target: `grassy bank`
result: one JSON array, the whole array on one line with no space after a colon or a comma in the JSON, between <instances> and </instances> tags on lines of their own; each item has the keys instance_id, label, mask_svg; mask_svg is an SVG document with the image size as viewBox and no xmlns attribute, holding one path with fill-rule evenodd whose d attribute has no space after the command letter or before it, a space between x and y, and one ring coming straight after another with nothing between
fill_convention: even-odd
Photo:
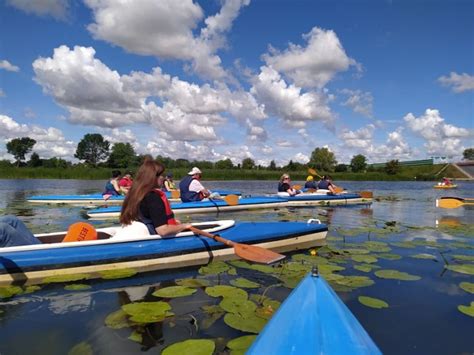
<instances>
[{"instance_id":1,"label":"grassy bank","mask_svg":"<svg viewBox=\"0 0 474 355\"><path fill-rule=\"evenodd\" d=\"M332 173L334 180L357 181L403 181L426 180L431 181L438 180L443 176L447 176L453 178L459 178L463 176L454 168L450 167L437 176L435 175L444 167L444 163L439 165L415 166L402 166L397 174L393 175L389 175L382 171L376 171L361 173L352 173L348 172L338 173ZM62 179L105 180L109 178L112 169L104 168L96 168L74 167L65 169L61 168L32 168L24 167L20 168L12 167L3 167L0 171L0 178L5 179ZM279 170L274 171L253 169L252 170L232 169L212 169L204 170L203 180L278 180L283 171ZM290 171L293 180L305 180L308 174L306 170L301 171ZM172 169L176 181L186 174L189 169ZM136 172L136 167L131 169ZM320 175L325 172L319 171Z\"/></svg>"}]
</instances>

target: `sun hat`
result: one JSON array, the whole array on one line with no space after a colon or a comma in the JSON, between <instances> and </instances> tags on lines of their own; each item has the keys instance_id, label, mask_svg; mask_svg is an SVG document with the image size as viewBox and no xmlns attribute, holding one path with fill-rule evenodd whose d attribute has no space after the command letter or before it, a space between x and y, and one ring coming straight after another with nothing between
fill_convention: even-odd
<instances>
[{"instance_id":1,"label":"sun hat","mask_svg":"<svg viewBox=\"0 0 474 355\"><path fill-rule=\"evenodd\" d=\"M168 173L167 172L166 177L171 178L173 177L173 174L172 173Z\"/></svg>"},{"instance_id":2,"label":"sun hat","mask_svg":"<svg viewBox=\"0 0 474 355\"><path fill-rule=\"evenodd\" d=\"M313 175L312 177L311 175L307 177L306 180L307 181L313 181L314 177L313 179Z\"/></svg>"},{"instance_id":3,"label":"sun hat","mask_svg":"<svg viewBox=\"0 0 474 355\"><path fill-rule=\"evenodd\" d=\"M194 166L190 172L188 172L188 175L202 174L201 170L199 168L195 167Z\"/></svg>"}]
</instances>

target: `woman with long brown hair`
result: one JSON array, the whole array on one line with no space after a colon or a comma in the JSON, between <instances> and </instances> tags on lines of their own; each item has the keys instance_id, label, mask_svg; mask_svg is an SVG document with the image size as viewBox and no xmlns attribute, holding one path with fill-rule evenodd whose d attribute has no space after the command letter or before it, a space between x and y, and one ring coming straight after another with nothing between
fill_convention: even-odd
<instances>
[{"instance_id":1,"label":"woman with long brown hair","mask_svg":"<svg viewBox=\"0 0 474 355\"><path fill-rule=\"evenodd\" d=\"M190 224L182 224L175 218L165 194L161 189L164 179L163 175L165 168L161 163L157 162L150 157L147 157L139 169L133 184L124 201L121 212L120 221L124 227L138 221L144 223L147 227L150 234L157 234L164 236L178 233L190 227Z\"/></svg>"}]
</instances>

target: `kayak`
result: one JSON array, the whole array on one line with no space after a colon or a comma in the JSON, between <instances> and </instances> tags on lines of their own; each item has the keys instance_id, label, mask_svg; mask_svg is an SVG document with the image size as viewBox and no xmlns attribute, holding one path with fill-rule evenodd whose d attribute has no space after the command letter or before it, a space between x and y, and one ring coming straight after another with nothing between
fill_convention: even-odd
<instances>
[{"instance_id":1,"label":"kayak","mask_svg":"<svg viewBox=\"0 0 474 355\"><path fill-rule=\"evenodd\" d=\"M433 188L438 189L452 189L457 188L457 184L445 185L439 184L441 185L434 185Z\"/></svg>"},{"instance_id":2,"label":"kayak","mask_svg":"<svg viewBox=\"0 0 474 355\"><path fill-rule=\"evenodd\" d=\"M120 205L123 203L125 196L121 195L115 196L111 196L106 201L102 194L87 194L83 195L48 195L32 196L26 199L30 203L53 204L62 204L85 205ZM222 196L232 195L236 195L240 196L242 194L238 191L226 190L212 190ZM178 198L172 198L171 192L167 191L166 194L167 198L172 202L178 202L181 200Z\"/></svg>"},{"instance_id":3,"label":"kayak","mask_svg":"<svg viewBox=\"0 0 474 355\"><path fill-rule=\"evenodd\" d=\"M234 252L234 248L209 238L194 235L192 232L182 232L173 237L163 238L157 235L148 235L137 232L124 237L122 227L97 228L98 239L61 243L67 232L61 232L35 235L44 243L32 245L0 248L1 259L0 268L0 285L15 284L31 284L52 282L47 278L75 276L75 280L105 277L105 273L122 272L139 272L170 269L206 264L213 260L224 260L237 258ZM217 233L222 237L240 243L258 246L280 252L285 252L324 244L328 228L317 220L310 220L306 222L236 222L231 220L194 223L193 226L211 233Z\"/></svg>"},{"instance_id":4,"label":"kayak","mask_svg":"<svg viewBox=\"0 0 474 355\"><path fill-rule=\"evenodd\" d=\"M357 193L349 193L345 192L337 194L332 195L326 193L317 192L313 193L303 193L293 196L287 196L283 197L281 194L277 195L288 200L287 206L291 207L306 206L323 206L346 205L370 205L372 202L372 197L364 197Z\"/></svg>"},{"instance_id":5,"label":"kayak","mask_svg":"<svg viewBox=\"0 0 474 355\"><path fill-rule=\"evenodd\" d=\"M246 355L276 354L382 354L379 349L362 326L351 312L327 283L322 276L309 273L299 284L282 304L247 351Z\"/></svg>"},{"instance_id":6,"label":"kayak","mask_svg":"<svg viewBox=\"0 0 474 355\"><path fill-rule=\"evenodd\" d=\"M175 203L170 206L175 214L189 214L215 212L216 213L233 211L270 208L279 208L287 206L287 199L275 197L249 197L245 198L239 198L237 204L230 204L224 200L213 200L179 203ZM93 209L86 212L87 217L91 219L99 219L118 218L120 214L121 208L120 206L112 206Z\"/></svg>"}]
</instances>

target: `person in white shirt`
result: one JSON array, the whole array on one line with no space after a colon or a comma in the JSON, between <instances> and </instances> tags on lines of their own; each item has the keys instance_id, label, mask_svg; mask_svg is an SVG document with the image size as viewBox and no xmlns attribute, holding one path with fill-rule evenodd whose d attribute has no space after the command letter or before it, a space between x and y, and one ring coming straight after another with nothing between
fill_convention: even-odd
<instances>
[{"instance_id":1,"label":"person in white shirt","mask_svg":"<svg viewBox=\"0 0 474 355\"><path fill-rule=\"evenodd\" d=\"M181 180L179 186L180 190L180 194L182 202L188 202L199 201L205 198L207 198L211 195L210 191L203 186L200 181L202 176L202 173L200 169L194 166L191 171Z\"/></svg>"}]
</instances>

